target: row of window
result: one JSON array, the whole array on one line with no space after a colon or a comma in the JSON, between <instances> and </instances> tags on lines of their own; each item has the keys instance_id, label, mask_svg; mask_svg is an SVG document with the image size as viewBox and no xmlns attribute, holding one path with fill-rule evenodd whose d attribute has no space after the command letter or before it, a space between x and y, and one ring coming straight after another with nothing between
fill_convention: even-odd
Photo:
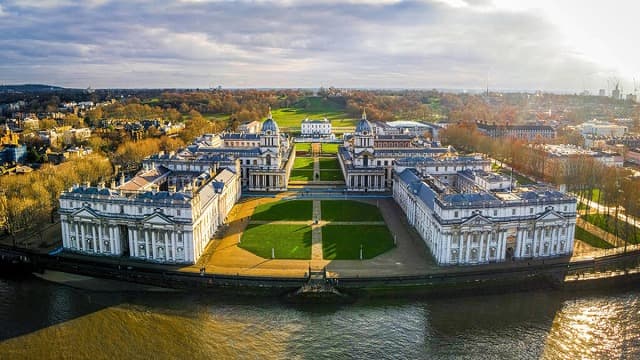
<instances>
[{"instance_id":1,"label":"row of window","mask_svg":"<svg viewBox=\"0 0 640 360\"><path fill-rule=\"evenodd\" d=\"M473 214L486 215L483 214L483 210L477 210L479 211L474 211ZM454 216L455 218L459 218L460 213L458 212L460 211L454 211ZM493 215L494 217L498 216L498 211L497 209L493 209ZM512 207L511 215L515 216L516 214L516 209ZM529 210L529 214L533 214L534 212L534 208L530 206ZM568 208L566 205L563 207L563 211L566 212ZM550 210L553 210L553 207L550 207ZM489 213L486 214L488 217Z\"/></svg>"}]
</instances>

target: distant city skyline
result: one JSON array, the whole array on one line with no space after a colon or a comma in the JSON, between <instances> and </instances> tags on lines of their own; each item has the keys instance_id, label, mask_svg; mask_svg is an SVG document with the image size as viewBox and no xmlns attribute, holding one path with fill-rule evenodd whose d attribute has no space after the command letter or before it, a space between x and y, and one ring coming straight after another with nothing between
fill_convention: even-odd
<instances>
[{"instance_id":1,"label":"distant city skyline","mask_svg":"<svg viewBox=\"0 0 640 360\"><path fill-rule=\"evenodd\" d=\"M245 87L268 88L279 87L312 88L331 86L353 88L440 88L478 90L486 88L504 90L589 91L596 95L599 89L607 89L607 96L618 80L625 94L632 93L640 82L639 50L633 44L635 17L640 6L633 2L571 1L451 0L412 1L381 0L321 1L254 1L182 0L158 5L148 2L96 0L78 2L72 1L0 0L0 84L38 83L80 88L206 88L220 85L226 88Z\"/></svg>"}]
</instances>

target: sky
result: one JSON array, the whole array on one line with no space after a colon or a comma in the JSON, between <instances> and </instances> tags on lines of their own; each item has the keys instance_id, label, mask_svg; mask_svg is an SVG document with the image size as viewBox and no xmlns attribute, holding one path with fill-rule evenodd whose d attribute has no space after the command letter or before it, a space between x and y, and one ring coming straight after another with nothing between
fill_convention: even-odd
<instances>
[{"instance_id":1,"label":"sky","mask_svg":"<svg viewBox=\"0 0 640 360\"><path fill-rule=\"evenodd\" d=\"M348 0L264 1L180 0L171 1L99 0L72 1L58 0L0 0L0 84L40 83L77 88L134 88L281 87L416 88L483 89L487 86L497 90L596 91L601 88L611 90L618 80L626 93L634 92L635 80L640 87L640 47L636 45L639 31L634 26L640 3L635 1L549 0L524 1L514 0Z\"/></svg>"}]
</instances>

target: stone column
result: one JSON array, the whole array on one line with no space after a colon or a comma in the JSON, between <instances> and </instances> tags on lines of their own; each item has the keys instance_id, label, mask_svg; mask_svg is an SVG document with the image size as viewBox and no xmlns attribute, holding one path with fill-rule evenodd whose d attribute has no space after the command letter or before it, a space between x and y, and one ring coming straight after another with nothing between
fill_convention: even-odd
<instances>
[{"instance_id":1,"label":"stone column","mask_svg":"<svg viewBox=\"0 0 640 360\"><path fill-rule=\"evenodd\" d=\"M500 230L496 231L491 231L487 233L487 238L485 250L485 254L486 262L489 262L490 260L490 250L491 242L493 239L494 241L497 236L496 235L501 231Z\"/></svg>"},{"instance_id":2,"label":"stone column","mask_svg":"<svg viewBox=\"0 0 640 360\"><path fill-rule=\"evenodd\" d=\"M132 229L131 228L127 226L126 229L127 229L128 243L129 243L130 255L132 257L136 257L136 248L137 244L134 240L133 238Z\"/></svg>"},{"instance_id":3,"label":"stone column","mask_svg":"<svg viewBox=\"0 0 640 360\"><path fill-rule=\"evenodd\" d=\"M114 235L114 230L113 226L109 225L108 226L108 236L112 245L111 249L111 253L115 255L122 255L120 249L120 242L118 238L117 241Z\"/></svg>"},{"instance_id":4,"label":"stone column","mask_svg":"<svg viewBox=\"0 0 640 360\"><path fill-rule=\"evenodd\" d=\"M465 263L468 264L469 262L471 249L470 248L471 242L472 244L472 239L476 232L474 231L472 232L470 232L467 236L466 243L465 248L466 246L465 259Z\"/></svg>"},{"instance_id":5,"label":"stone column","mask_svg":"<svg viewBox=\"0 0 640 360\"><path fill-rule=\"evenodd\" d=\"M176 261L176 239L177 233L176 235L175 231L171 231L171 243L172 253L171 253L173 262L174 261Z\"/></svg>"},{"instance_id":6,"label":"stone column","mask_svg":"<svg viewBox=\"0 0 640 360\"><path fill-rule=\"evenodd\" d=\"M151 230L150 228L151 236L152 252L149 254L152 254L154 259L157 259L157 246L158 234L158 230L152 228Z\"/></svg>"},{"instance_id":7,"label":"stone column","mask_svg":"<svg viewBox=\"0 0 640 360\"><path fill-rule=\"evenodd\" d=\"M145 249L145 258L148 259L149 259L150 251L150 243L149 234L150 236L148 229L144 229L143 227L142 231L144 235Z\"/></svg>"},{"instance_id":8,"label":"stone column","mask_svg":"<svg viewBox=\"0 0 640 360\"><path fill-rule=\"evenodd\" d=\"M461 232L460 236L458 240L458 263L462 263L463 244L466 238L467 234L466 232Z\"/></svg>"},{"instance_id":9,"label":"stone column","mask_svg":"<svg viewBox=\"0 0 640 360\"><path fill-rule=\"evenodd\" d=\"M103 236L104 226L102 223L98 223L96 226L98 231L98 245L100 250L100 254L104 252Z\"/></svg>"},{"instance_id":10,"label":"stone column","mask_svg":"<svg viewBox=\"0 0 640 360\"><path fill-rule=\"evenodd\" d=\"M78 237L79 239L79 247L82 251L86 251L86 246L84 237L85 233L84 223L83 222L79 222L79 226L80 232Z\"/></svg>"}]
</instances>

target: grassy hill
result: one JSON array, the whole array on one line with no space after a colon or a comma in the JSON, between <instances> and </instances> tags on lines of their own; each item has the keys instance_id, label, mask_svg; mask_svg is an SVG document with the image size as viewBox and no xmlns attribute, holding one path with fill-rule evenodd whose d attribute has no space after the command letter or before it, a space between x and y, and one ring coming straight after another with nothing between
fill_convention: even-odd
<instances>
[{"instance_id":1,"label":"grassy hill","mask_svg":"<svg viewBox=\"0 0 640 360\"><path fill-rule=\"evenodd\" d=\"M355 126L355 119L351 119L344 110L345 108L343 104L336 100L329 99L315 96L310 96L299 101L289 108L285 108L277 109L272 111L273 117L281 128L299 128L302 121L306 118L315 119L319 120L325 118L331 121L333 127L350 127Z\"/></svg>"}]
</instances>

